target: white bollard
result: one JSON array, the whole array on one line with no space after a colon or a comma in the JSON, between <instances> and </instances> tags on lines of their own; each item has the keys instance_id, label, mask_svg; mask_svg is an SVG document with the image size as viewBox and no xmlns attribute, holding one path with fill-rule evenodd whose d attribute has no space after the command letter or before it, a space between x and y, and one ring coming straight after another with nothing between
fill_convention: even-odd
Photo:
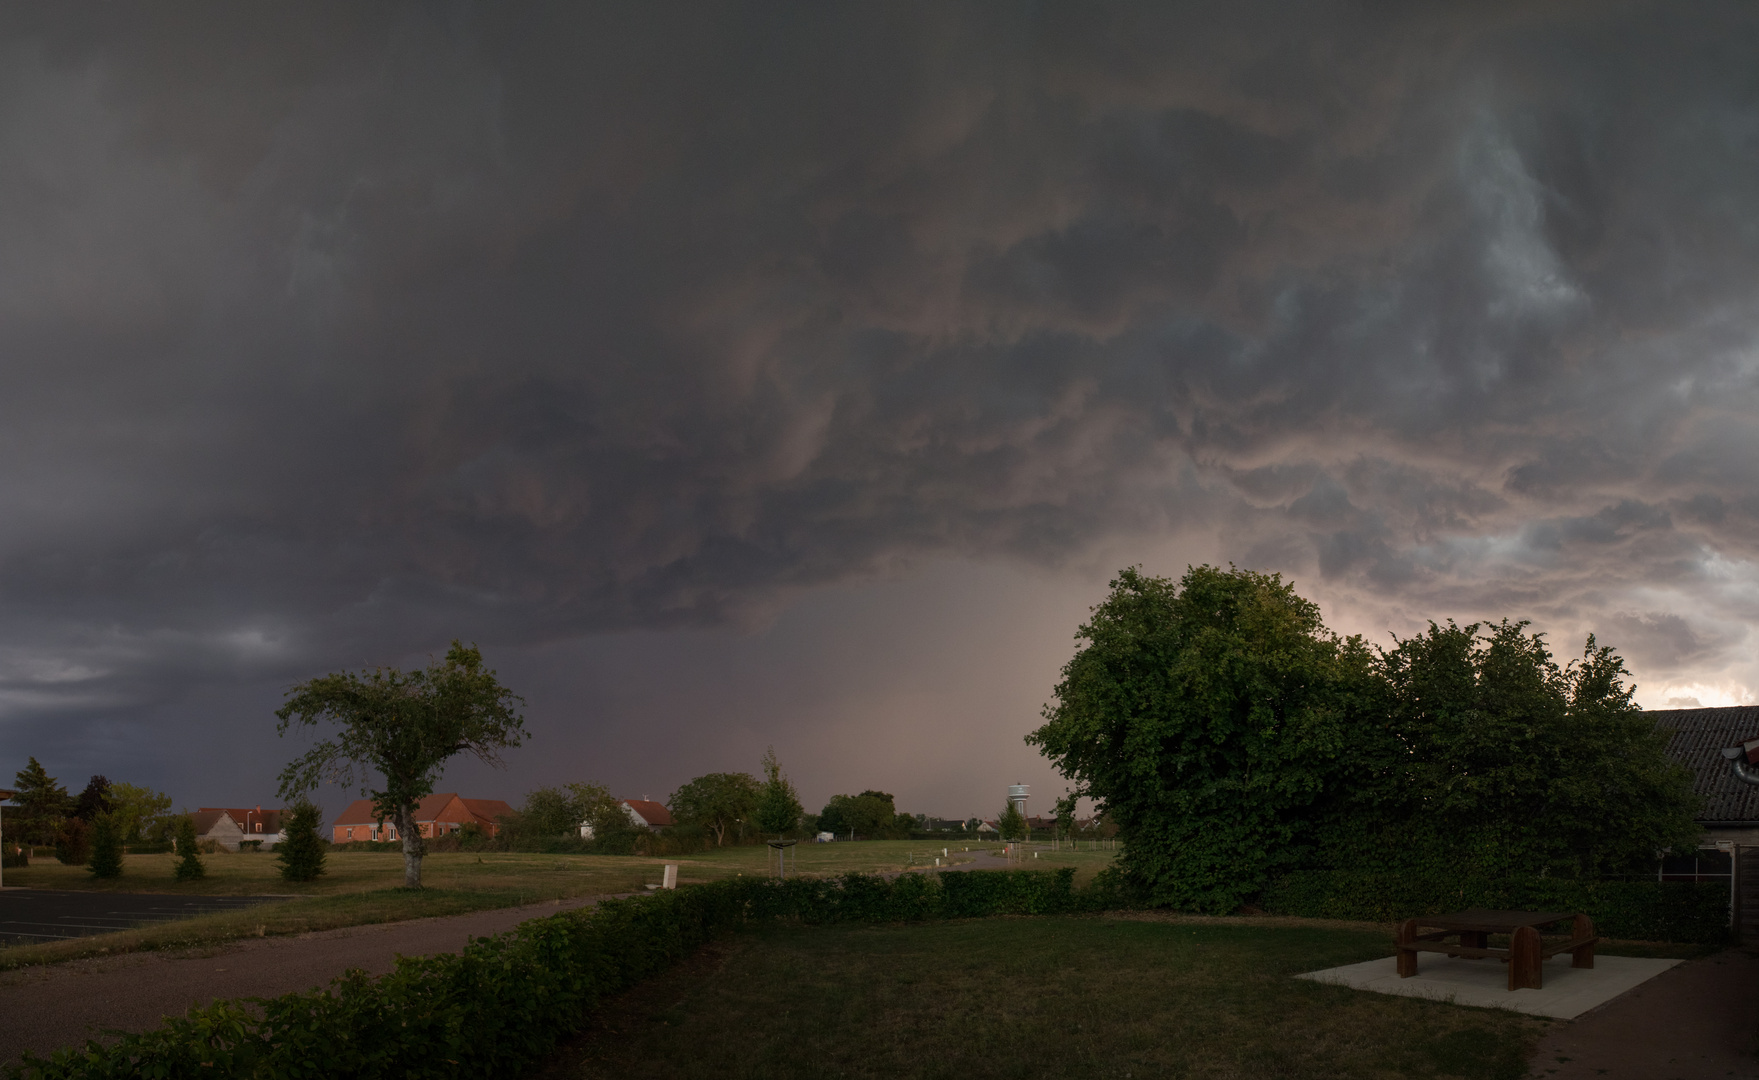
<instances>
[{"instance_id":1,"label":"white bollard","mask_svg":"<svg viewBox=\"0 0 1759 1080\"><path fill-rule=\"evenodd\" d=\"M938 869L941 864L941 860L937 857L935 860L935 865Z\"/></svg>"},{"instance_id":2,"label":"white bollard","mask_svg":"<svg viewBox=\"0 0 1759 1080\"><path fill-rule=\"evenodd\" d=\"M943 847L943 857L948 857L949 849Z\"/></svg>"},{"instance_id":3,"label":"white bollard","mask_svg":"<svg viewBox=\"0 0 1759 1080\"><path fill-rule=\"evenodd\" d=\"M677 872L678 868L677 864L665 864L662 888L670 890L675 890L677 886Z\"/></svg>"}]
</instances>

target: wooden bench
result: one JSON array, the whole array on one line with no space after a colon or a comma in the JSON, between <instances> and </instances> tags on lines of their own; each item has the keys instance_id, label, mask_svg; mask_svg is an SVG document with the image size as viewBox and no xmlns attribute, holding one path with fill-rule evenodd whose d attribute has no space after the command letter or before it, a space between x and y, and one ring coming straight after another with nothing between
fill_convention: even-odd
<instances>
[{"instance_id":1,"label":"wooden bench","mask_svg":"<svg viewBox=\"0 0 1759 1080\"><path fill-rule=\"evenodd\" d=\"M1543 961L1565 951L1572 953L1572 968L1593 968L1596 937L1592 921L1585 914L1474 909L1451 914L1408 919L1398 925L1395 937L1398 976L1405 978L1418 974L1418 953L1427 951L1474 959L1497 958L1508 964L1508 990L1543 987ZM1569 937L1543 938L1538 929L1570 919ZM1510 939L1508 948L1489 948L1488 941L1491 934L1508 934Z\"/></svg>"}]
</instances>

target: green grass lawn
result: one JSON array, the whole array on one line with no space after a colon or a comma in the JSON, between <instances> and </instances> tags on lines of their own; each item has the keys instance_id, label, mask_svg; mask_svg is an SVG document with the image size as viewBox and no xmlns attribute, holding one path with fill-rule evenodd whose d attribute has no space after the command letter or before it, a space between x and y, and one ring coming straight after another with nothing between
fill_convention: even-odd
<instances>
[{"instance_id":1,"label":"green grass lawn","mask_svg":"<svg viewBox=\"0 0 1759 1080\"><path fill-rule=\"evenodd\" d=\"M822 844L803 842L790 850L789 874L815 876L836 875L849 872L891 872L930 867L937 856L947 865L972 861L979 851L1000 852L1000 843L909 840L905 841L844 841ZM669 860L679 862L682 881L710 880L733 873L762 874L772 867L774 856L764 845L714 849L708 852ZM1013 864L1016 868L1049 870L1064 866L1076 866L1078 884L1113 861L1113 851L1065 851L1043 851L1037 860L1029 855ZM980 864L986 868L999 868L1004 864L986 859Z\"/></svg>"},{"instance_id":2,"label":"green grass lawn","mask_svg":"<svg viewBox=\"0 0 1759 1080\"><path fill-rule=\"evenodd\" d=\"M765 874L767 847L727 847L685 857L546 855L492 852L434 853L423 858L423 891L403 890L403 858L399 852L331 851L324 876L309 884L282 881L279 862L271 852L220 853L203 856L208 876L196 882L176 882L173 855L127 855L121 878L101 881L84 868L36 858L29 867L6 870L6 884L37 889L276 897L271 902L247 909L78 939L0 948L0 970L107 953L200 946L248 936L277 935L462 913L575 896L639 892L662 879L664 862L678 863L681 883L705 882L737 874ZM797 845L798 861L788 872L815 874L898 871L930 859L944 848L916 840ZM1040 868L1076 864L1083 875L1092 873L1112 859L1109 852L1063 853L1064 862L1027 860L1019 865ZM951 858L973 858L954 847Z\"/></svg>"},{"instance_id":3,"label":"green grass lawn","mask_svg":"<svg viewBox=\"0 0 1759 1080\"><path fill-rule=\"evenodd\" d=\"M1363 1078L1519 1078L1529 1045L1548 1022L1501 1012L1365 993L1292 979L1293 974L1389 955L1385 930L1321 925L1254 925L1240 921L1080 917L967 921L905 926L778 926L734 936L622 996L536 1074L544 1079L736 1078L913 1077L973 1080L1046 1077Z\"/></svg>"}]
</instances>

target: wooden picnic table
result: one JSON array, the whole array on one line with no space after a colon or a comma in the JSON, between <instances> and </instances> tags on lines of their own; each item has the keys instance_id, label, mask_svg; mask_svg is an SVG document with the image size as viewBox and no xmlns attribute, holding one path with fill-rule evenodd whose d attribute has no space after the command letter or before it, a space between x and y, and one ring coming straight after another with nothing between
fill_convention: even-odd
<instances>
[{"instance_id":1,"label":"wooden picnic table","mask_svg":"<svg viewBox=\"0 0 1759 1080\"><path fill-rule=\"evenodd\" d=\"M1543 961L1566 950L1572 953L1572 968L1593 968L1595 945L1599 940L1589 917L1580 913L1471 909L1456 913L1408 919L1398 925L1395 936L1398 975L1402 978L1418 975L1418 951L1441 952L1453 957L1497 958L1508 964L1508 990L1543 987ZM1568 937L1543 938L1538 928L1552 925L1571 920ZM1491 934L1509 935L1508 948L1491 948L1487 942Z\"/></svg>"}]
</instances>

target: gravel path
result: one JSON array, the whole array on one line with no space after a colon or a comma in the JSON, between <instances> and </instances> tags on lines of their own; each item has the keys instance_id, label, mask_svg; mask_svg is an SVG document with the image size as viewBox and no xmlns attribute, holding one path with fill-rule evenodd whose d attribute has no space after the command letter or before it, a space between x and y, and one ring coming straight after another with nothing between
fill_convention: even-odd
<instances>
[{"instance_id":1,"label":"gravel path","mask_svg":"<svg viewBox=\"0 0 1759 1080\"><path fill-rule=\"evenodd\" d=\"M583 897L515 908L246 941L199 950L126 954L0 973L0 1066L16 1062L26 1049L41 1053L82 1043L106 1027L134 1031L155 1027L162 1018L217 999L273 995L322 987L348 968L359 967L376 974L391 970L396 956L459 951L471 938L503 932L528 919L594 903L596 899Z\"/></svg>"}]
</instances>

